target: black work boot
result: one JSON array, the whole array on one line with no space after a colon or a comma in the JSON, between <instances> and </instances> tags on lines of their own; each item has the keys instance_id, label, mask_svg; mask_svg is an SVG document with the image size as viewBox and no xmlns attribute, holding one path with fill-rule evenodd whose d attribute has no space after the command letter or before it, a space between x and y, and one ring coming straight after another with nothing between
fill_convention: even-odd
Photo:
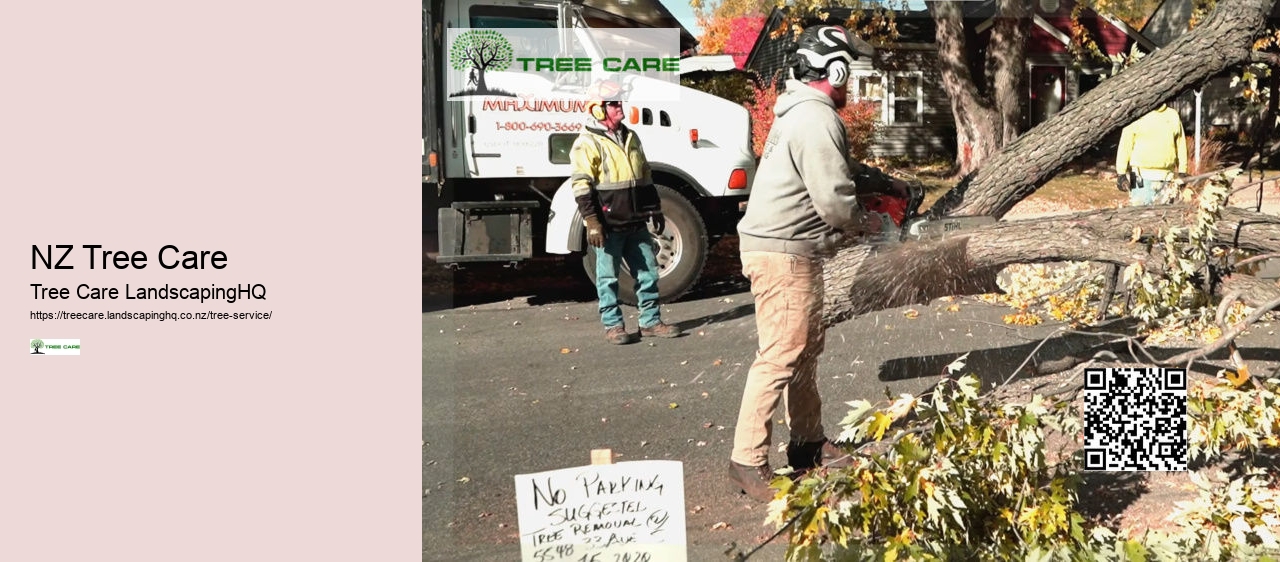
<instances>
[{"instance_id":1,"label":"black work boot","mask_svg":"<svg viewBox=\"0 0 1280 562\"><path fill-rule=\"evenodd\" d=\"M777 491L769 486L774 474L767 464L759 466L749 466L730 461L728 473L729 479L745 494L758 501L769 502L773 500Z\"/></svg>"},{"instance_id":2,"label":"black work boot","mask_svg":"<svg viewBox=\"0 0 1280 562\"><path fill-rule=\"evenodd\" d=\"M833 468L844 468L852 465L852 456L828 440L824 440L815 442L789 442L787 449L788 462L792 469L799 471L806 470L818 467Z\"/></svg>"}]
</instances>

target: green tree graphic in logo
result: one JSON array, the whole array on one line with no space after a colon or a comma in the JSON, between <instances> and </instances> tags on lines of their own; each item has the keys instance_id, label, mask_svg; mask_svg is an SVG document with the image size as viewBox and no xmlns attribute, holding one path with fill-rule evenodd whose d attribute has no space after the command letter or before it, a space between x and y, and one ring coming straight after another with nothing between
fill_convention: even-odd
<instances>
[{"instance_id":1,"label":"green tree graphic in logo","mask_svg":"<svg viewBox=\"0 0 1280 562\"><path fill-rule=\"evenodd\" d=\"M39 350L46 346L41 339L33 339L30 343L30 347L34 350L31 354L44 354Z\"/></svg>"},{"instance_id":2,"label":"green tree graphic in logo","mask_svg":"<svg viewBox=\"0 0 1280 562\"><path fill-rule=\"evenodd\" d=\"M464 89L449 96L486 95L515 96L511 93L488 88L485 75L488 70L501 71L506 70L514 60L512 47L506 38L495 30L475 29L463 33L456 37L450 48L449 61L453 69L467 72L467 82Z\"/></svg>"}]
</instances>

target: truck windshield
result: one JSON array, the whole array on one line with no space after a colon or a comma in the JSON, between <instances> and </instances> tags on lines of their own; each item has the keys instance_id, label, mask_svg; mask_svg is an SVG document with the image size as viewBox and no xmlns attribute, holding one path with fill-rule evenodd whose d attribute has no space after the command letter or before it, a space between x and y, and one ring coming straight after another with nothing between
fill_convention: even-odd
<instances>
[{"instance_id":1,"label":"truck windshield","mask_svg":"<svg viewBox=\"0 0 1280 562\"><path fill-rule=\"evenodd\" d=\"M514 6L474 5L469 10L471 28L510 29L558 29L558 11L553 8ZM541 40L535 41L528 38L510 38L514 47L523 52L534 52L561 57L579 57L592 58L592 52L599 52L586 48L582 42L584 38L590 40L590 36L576 32L543 35ZM584 72L558 72L554 83L556 88L581 89L591 82L591 74ZM575 17L575 23L581 26L581 21Z\"/></svg>"},{"instance_id":2,"label":"truck windshield","mask_svg":"<svg viewBox=\"0 0 1280 562\"><path fill-rule=\"evenodd\" d=\"M538 8L483 5L472 6L470 12L471 28L546 28L553 29L557 27L557 15L555 10Z\"/></svg>"}]
</instances>

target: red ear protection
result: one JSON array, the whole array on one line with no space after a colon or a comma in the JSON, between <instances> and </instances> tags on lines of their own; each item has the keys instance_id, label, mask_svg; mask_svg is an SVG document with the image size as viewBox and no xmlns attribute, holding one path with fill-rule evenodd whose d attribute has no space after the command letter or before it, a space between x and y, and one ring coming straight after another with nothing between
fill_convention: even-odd
<instances>
[{"instance_id":1,"label":"red ear protection","mask_svg":"<svg viewBox=\"0 0 1280 562\"><path fill-rule=\"evenodd\" d=\"M619 84L611 80L603 80L592 85L586 92L587 102L587 108L592 117L598 121L603 121L606 117L606 112L603 105L605 101L612 101L619 100L622 88Z\"/></svg>"}]
</instances>

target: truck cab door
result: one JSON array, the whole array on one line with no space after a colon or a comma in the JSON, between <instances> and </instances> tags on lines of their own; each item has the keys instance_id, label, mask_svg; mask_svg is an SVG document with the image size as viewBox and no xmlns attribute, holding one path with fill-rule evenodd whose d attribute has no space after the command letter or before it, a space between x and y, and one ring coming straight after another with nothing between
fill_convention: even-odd
<instances>
[{"instance_id":1,"label":"truck cab door","mask_svg":"<svg viewBox=\"0 0 1280 562\"><path fill-rule=\"evenodd\" d=\"M572 38L573 34L558 31L564 9L505 0L463 1L458 5L465 10L460 27L476 30L498 29L502 40L512 48L511 60L485 70L451 65L452 84L461 84L476 94L450 97L451 110L463 133L462 143L467 177L490 178L568 176L569 172L565 143L565 136L576 136L586 119L581 97L590 73L539 71L536 62L513 60L517 57L544 59L586 57L585 51L564 43L566 37Z\"/></svg>"}]
</instances>

